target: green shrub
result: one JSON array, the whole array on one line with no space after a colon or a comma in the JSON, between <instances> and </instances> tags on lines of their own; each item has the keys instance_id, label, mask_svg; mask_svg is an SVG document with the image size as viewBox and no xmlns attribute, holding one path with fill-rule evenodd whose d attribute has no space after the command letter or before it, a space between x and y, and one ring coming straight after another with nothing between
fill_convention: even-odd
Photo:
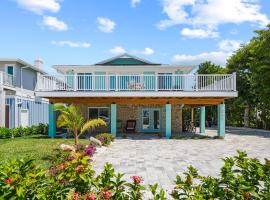
<instances>
[{"instance_id":1,"label":"green shrub","mask_svg":"<svg viewBox=\"0 0 270 200\"><path fill-rule=\"evenodd\" d=\"M24 127L10 128L0 127L0 138L7 138L20 137L32 135L38 135L42 134L43 135L47 134L48 125L44 124L40 124L38 125L34 125L30 127Z\"/></svg>"},{"instance_id":2,"label":"green shrub","mask_svg":"<svg viewBox=\"0 0 270 200\"><path fill-rule=\"evenodd\" d=\"M106 133L101 133L103 134L99 134L94 137L99 140L100 140L103 146L107 146L111 144L112 141L114 141L114 136L112 134Z\"/></svg>"},{"instance_id":3,"label":"green shrub","mask_svg":"<svg viewBox=\"0 0 270 200\"><path fill-rule=\"evenodd\" d=\"M76 199L80 200L91 199L102 200L106 199L137 200L144 199L144 192L147 192L149 199L158 200L173 199L200 200L208 199L233 200L268 200L270 196L270 161L265 158L265 163L261 163L259 160L250 158L243 152L238 152L237 156L225 158L219 177L203 176L199 175L198 170L191 166L189 167L187 172L176 177L175 186L171 193L169 198L163 189L156 184L146 186L142 185L143 179L138 176L131 176L131 183L123 179L124 174L116 173L111 164L106 164L102 173L97 176L91 167L91 157L84 153L89 151L89 147L92 153L92 146L84 147L80 146L76 151L66 152L64 157L57 162L53 163L51 167L47 170L41 169L31 160L21 161L13 161L0 165L0 199Z\"/></svg>"}]
</instances>

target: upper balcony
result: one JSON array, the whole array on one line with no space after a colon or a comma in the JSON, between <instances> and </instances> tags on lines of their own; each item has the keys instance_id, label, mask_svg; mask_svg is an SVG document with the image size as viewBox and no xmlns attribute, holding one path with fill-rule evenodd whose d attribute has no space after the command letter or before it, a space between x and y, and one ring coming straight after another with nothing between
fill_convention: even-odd
<instances>
[{"instance_id":1,"label":"upper balcony","mask_svg":"<svg viewBox=\"0 0 270 200\"><path fill-rule=\"evenodd\" d=\"M2 71L0 71L0 85L8 87L14 87L15 85L15 77L12 75L6 73Z\"/></svg>"},{"instance_id":2,"label":"upper balcony","mask_svg":"<svg viewBox=\"0 0 270 200\"><path fill-rule=\"evenodd\" d=\"M36 95L44 97L220 97L229 98L237 96L236 87L236 74L213 74L209 75L189 74L157 74L153 75L139 74L116 74L96 75L89 73L91 74L77 75L61 75L55 76L43 75L38 77L36 88Z\"/></svg>"}]
</instances>

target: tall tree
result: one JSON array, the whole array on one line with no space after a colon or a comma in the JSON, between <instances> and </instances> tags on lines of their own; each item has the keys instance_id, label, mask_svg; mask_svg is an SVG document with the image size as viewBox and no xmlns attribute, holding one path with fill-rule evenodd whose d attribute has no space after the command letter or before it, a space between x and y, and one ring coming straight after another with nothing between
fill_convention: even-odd
<instances>
[{"instance_id":1,"label":"tall tree","mask_svg":"<svg viewBox=\"0 0 270 200\"><path fill-rule=\"evenodd\" d=\"M270 65L270 25L266 29L255 31L257 35L249 41L251 42L244 45L228 60L227 67L230 72L234 71L237 72L237 89L239 93L239 98L241 98L244 103L245 107L244 112L244 125L249 126L250 119L253 119L250 115L251 109L255 114L256 119L262 120L263 124L263 128L269 128L270 119L270 115L269 111L270 107Z\"/></svg>"}]
</instances>

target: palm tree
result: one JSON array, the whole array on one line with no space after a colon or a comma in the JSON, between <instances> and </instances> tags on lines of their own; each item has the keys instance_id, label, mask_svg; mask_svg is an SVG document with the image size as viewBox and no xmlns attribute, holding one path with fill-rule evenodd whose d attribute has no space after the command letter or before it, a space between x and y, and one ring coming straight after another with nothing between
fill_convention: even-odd
<instances>
[{"instance_id":1,"label":"palm tree","mask_svg":"<svg viewBox=\"0 0 270 200\"><path fill-rule=\"evenodd\" d=\"M106 125L106 122L102 119L99 118L86 121L82 114L80 108L74 105L66 106L62 104L56 104L55 106L55 110L60 112L61 113L57 119L57 127L61 128L65 128L70 131L73 131L75 143L76 146L78 143L78 137L87 130L91 128Z\"/></svg>"}]
</instances>

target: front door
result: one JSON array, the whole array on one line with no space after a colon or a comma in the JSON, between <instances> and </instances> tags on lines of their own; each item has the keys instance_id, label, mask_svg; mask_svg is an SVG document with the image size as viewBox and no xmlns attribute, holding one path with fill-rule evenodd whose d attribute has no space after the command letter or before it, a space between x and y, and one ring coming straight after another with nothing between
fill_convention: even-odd
<instances>
[{"instance_id":1,"label":"front door","mask_svg":"<svg viewBox=\"0 0 270 200\"><path fill-rule=\"evenodd\" d=\"M142 131L145 132L159 132L160 130L160 109L152 108L144 108L146 109L142 109Z\"/></svg>"}]
</instances>

